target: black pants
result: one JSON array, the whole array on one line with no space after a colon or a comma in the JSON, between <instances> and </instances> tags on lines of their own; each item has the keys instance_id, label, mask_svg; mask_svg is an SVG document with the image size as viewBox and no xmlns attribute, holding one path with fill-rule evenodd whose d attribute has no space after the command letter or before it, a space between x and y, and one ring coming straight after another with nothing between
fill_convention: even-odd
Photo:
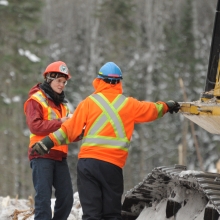
<instances>
[{"instance_id":1,"label":"black pants","mask_svg":"<svg viewBox=\"0 0 220 220\"><path fill-rule=\"evenodd\" d=\"M121 220L121 200L123 192L123 176L122 169L119 167L110 163L94 159L79 159L77 167L77 184L79 195L80 201L82 206L83 214L83 220L99 220L103 219L110 220Z\"/></svg>"},{"instance_id":2,"label":"black pants","mask_svg":"<svg viewBox=\"0 0 220 220\"><path fill-rule=\"evenodd\" d=\"M34 220L48 220L50 219L55 220L67 220L72 208L73 202L73 192L71 179L68 166L66 159L59 161L43 158L37 158L31 160L32 175L35 191L36 189L35 202L35 215ZM54 186L56 200L54 210L54 214L53 219L52 216L51 207L51 203L52 189Z\"/></svg>"}]
</instances>

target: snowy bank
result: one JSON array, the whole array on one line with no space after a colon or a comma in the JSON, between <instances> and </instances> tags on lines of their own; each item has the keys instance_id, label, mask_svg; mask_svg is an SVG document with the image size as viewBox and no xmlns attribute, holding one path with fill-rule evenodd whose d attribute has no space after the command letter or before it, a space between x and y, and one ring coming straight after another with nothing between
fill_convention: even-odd
<instances>
[{"instance_id":1,"label":"snowy bank","mask_svg":"<svg viewBox=\"0 0 220 220\"><path fill-rule=\"evenodd\" d=\"M30 196L26 201L25 199L11 198L9 196L5 197L0 197L0 219L3 220L34 220L34 199ZM74 195L74 202L73 207L70 214L68 218L68 220L81 220L82 218L82 209L79 200L78 193L77 191ZM51 199L51 207L53 213L54 203L55 205L55 199Z\"/></svg>"}]
</instances>

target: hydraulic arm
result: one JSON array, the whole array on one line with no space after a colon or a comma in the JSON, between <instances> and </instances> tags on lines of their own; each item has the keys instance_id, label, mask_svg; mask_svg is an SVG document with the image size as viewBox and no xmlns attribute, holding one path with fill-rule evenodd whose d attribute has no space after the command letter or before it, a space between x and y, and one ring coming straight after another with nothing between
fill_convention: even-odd
<instances>
[{"instance_id":1,"label":"hydraulic arm","mask_svg":"<svg viewBox=\"0 0 220 220\"><path fill-rule=\"evenodd\" d=\"M218 0L216 12L213 32L210 52L208 69L205 87L205 89L201 97L198 101L188 102L180 102L181 107L180 111L184 116L200 126L209 132L215 134L220 134L220 75L220 0Z\"/></svg>"}]
</instances>

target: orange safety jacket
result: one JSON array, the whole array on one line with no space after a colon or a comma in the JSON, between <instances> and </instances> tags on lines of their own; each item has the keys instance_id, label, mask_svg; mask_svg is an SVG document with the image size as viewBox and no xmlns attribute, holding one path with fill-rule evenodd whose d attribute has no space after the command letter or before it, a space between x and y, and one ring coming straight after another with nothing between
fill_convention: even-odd
<instances>
[{"instance_id":1,"label":"orange safety jacket","mask_svg":"<svg viewBox=\"0 0 220 220\"><path fill-rule=\"evenodd\" d=\"M28 101L32 99L36 101L42 106L43 112L43 119L46 120L58 119L64 117L68 114L70 113L70 111L67 105L64 103L61 104L61 115L60 112L58 110L49 106L48 103L46 96L43 92L39 90L39 91L33 94L24 104L24 111L25 113L26 106L28 102ZM43 139L46 135L45 136L41 136L30 133L30 139L29 148L33 146L33 144ZM53 150L57 150L63 152L67 154L68 152L68 146L65 144L66 145L54 146Z\"/></svg>"},{"instance_id":2,"label":"orange safety jacket","mask_svg":"<svg viewBox=\"0 0 220 220\"><path fill-rule=\"evenodd\" d=\"M122 87L121 83L114 85L108 84L101 80L96 78L94 85L96 91L80 103L74 112L73 116L62 124L60 129L50 134L49 136L55 145L71 142L82 133L82 129L85 129L79 154L78 153L78 158L92 158L105 161L116 165L122 168L125 164L127 158L130 141L134 128L134 124L138 123L149 122L160 118L169 110L165 103L160 101L155 103L153 102L139 101L131 97L125 97L122 93Z\"/></svg>"}]
</instances>

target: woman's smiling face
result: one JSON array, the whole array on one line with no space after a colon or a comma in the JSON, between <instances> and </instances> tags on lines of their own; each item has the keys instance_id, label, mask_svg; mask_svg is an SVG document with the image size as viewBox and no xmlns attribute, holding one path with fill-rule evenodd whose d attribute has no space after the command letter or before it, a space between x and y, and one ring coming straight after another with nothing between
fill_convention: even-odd
<instances>
[{"instance_id":1,"label":"woman's smiling face","mask_svg":"<svg viewBox=\"0 0 220 220\"><path fill-rule=\"evenodd\" d=\"M55 92L59 94L63 92L61 91L63 91L65 86L67 83L67 81L65 77L59 77L59 78L52 80L51 84L50 82L51 87Z\"/></svg>"}]
</instances>

